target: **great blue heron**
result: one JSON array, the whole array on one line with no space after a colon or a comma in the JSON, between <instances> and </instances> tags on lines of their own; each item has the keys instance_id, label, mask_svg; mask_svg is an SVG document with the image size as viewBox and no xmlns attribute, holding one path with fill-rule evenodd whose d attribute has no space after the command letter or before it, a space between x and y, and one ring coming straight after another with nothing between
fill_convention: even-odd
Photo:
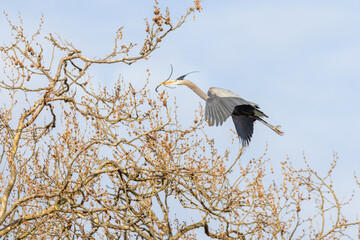
<instances>
[{"instance_id":1,"label":"great blue heron","mask_svg":"<svg viewBox=\"0 0 360 240\"><path fill-rule=\"evenodd\" d=\"M275 132L280 135L284 134L279 128L279 126L274 126L265 121L262 117L269 117L260 110L258 105L252 102L247 101L231 91L225 89L212 87L208 91L208 95L192 82L183 79L189 74L194 72L191 72L181 76L174 80L169 80L170 76L166 81L160 83L156 89L162 85L166 86L173 85L185 85L195 92L201 98L206 101L205 112L205 120L207 120L210 126L217 125L215 126L221 125L231 116L235 125L236 131L242 142L242 146L247 146L251 139L253 133L254 123L257 120L266 125Z\"/></svg>"}]
</instances>

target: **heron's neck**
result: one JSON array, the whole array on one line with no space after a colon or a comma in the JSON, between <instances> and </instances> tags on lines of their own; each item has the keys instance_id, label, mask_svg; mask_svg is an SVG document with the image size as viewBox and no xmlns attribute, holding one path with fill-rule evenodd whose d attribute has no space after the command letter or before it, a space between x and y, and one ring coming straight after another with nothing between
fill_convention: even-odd
<instances>
[{"instance_id":1,"label":"heron's neck","mask_svg":"<svg viewBox=\"0 0 360 240\"><path fill-rule=\"evenodd\" d=\"M206 101L209 97L205 92L204 92L197 86L193 83L187 80L182 80L182 85L184 85L188 87L192 90L200 97L204 100Z\"/></svg>"}]
</instances>

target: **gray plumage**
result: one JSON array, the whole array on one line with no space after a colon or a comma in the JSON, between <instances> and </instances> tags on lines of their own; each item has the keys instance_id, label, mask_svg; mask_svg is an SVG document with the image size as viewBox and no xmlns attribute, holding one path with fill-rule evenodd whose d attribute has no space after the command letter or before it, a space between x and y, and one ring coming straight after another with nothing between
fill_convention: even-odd
<instances>
[{"instance_id":1,"label":"gray plumage","mask_svg":"<svg viewBox=\"0 0 360 240\"><path fill-rule=\"evenodd\" d=\"M279 126L274 126L265 121L263 117L269 117L260 110L258 105L252 102L246 100L231 91L225 89L213 87L209 89L208 94L205 93L193 83L187 80L183 80L186 74L174 80L162 82L160 85L184 85L188 87L206 101L205 112L205 119L209 124L211 126L220 126L231 116L235 125L236 131L242 142L242 146L247 146L249 143L253 134L254 122L258 120L267 126L279 135L283 135L283 133L279 128Z\"/></svg>"}]
</instances>

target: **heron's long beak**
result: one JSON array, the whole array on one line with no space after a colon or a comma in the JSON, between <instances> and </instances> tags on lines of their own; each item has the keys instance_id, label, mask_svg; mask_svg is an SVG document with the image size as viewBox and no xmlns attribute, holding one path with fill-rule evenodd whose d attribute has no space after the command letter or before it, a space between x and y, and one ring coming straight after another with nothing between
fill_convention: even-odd
<instances>
[{"instance_id":1,"label":"heron's long beak","mask_svg":"<svg viewBox=\"0 0 360 240\"><path fill-rule=\"evenodd\" d=\"M174 83L178 80L169 80L162 82L156 87L155 91L158 92L158 88L162 85L174 85Z\"/></svg>"}]
</instances>

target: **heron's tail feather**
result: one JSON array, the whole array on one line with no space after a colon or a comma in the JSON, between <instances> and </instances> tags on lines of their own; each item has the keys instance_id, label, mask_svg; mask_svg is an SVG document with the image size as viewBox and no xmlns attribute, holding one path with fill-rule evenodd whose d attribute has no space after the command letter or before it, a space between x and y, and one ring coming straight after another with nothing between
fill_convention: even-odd
<instances>
[{"instance_id":1,"label":"heron's tail feather","mask_svg":"<svg viewBox=\"0 0 360 240\"><path fill-rule=\"evenodd\" d=\"M284 135L284 132L279 129L281 127L279 126L274 126L269 123L263 119L259 117L257 117L256 120L257 120L263 123L263 124L267 126L271 129L276 133L279 135L282 135L280 136Z\"/></svg>"}]
</instances>

